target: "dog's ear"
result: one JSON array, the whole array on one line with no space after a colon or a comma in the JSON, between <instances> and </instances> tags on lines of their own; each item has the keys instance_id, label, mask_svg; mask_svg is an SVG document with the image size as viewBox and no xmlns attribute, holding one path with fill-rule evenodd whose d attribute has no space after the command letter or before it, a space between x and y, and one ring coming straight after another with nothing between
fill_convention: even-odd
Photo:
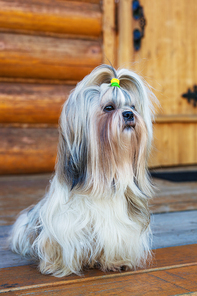
<instances>
[{"instance_id":1,"label":"dog's ear","mask_svg":"<svg viewBox=\"0 0 197 296\"><path fill-rule=\"evenodd\" d=\"M76 136L71 128L69 122L66 127L67 131L66 136L62 131L60 127L59 141L58 154L58 158L56 166L56 170L60 181L64 181L70 189L77 188L81 187L85 183L87 171L87 147L85 139L77 139L76 141Z\"/></svg>"},{"instance_id":2,"label":"dog's ear","mask_svg":"<svg viewBox=\"0 0 197 296\"><path fill-rule=\"evenodd\" d=\"M87 171L87 139L85 138L85 134L82 130L82 126L76 124L76 119L75 115L68 114L65 109L62 112L60 127L59 132L58 159L57 157L56 171L58 178L60 182L66 182L67 186L72 190L73 188L77 188L81 187L85 183ZM65 116L65 112L67 113Z\"/></svg>"},{"instance_id":3,"label":"dog's ear","mask_svg":"<svg viewBox=\"0 0 197 296\"><path fill-rule=\"evenodd\" d=\"M72 155L71 153L65 153L64 162L64 174L71 187L71 191L74 187L81 187L85 182L87 171L87 149L86 144L83 140L78 146L73 147L72 151Z\"/></svg>"}]
</instances>

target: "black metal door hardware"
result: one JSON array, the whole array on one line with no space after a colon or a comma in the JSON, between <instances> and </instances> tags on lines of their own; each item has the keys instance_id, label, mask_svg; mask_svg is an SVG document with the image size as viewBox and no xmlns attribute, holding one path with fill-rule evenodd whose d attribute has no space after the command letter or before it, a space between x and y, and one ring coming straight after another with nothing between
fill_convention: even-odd
<instances>
[{"instance_id":1,"label":"black metal door hardware","mask_svg":"<svg viewBox=\"0 0 197 296\"><path fill-rule=\"evenodd\" d=\"M188 92L183 94L182 95L183 98L186 98L189 103L193 103L193 106L196 107L197 105L197 85L194 85L193 90L192 92L191 89L188 89Z\"/></svg>"},{"instance_id":2,"label":"black metal door hardware","mask_svg":"<svg viewBox=\"0 0 197 296\"><path fill-rule=\"evenodd\" d=\"M146 23L146 20L144 16L143 8L140 4L139 0L133 0L132 3L132 8L133 16L134 20L139 21L138 28L135 28L133 31L133 40L134 48L137 52L140 49L141 45L141 40L144 36L144 32Z\"/></svg>"}]
</instances>

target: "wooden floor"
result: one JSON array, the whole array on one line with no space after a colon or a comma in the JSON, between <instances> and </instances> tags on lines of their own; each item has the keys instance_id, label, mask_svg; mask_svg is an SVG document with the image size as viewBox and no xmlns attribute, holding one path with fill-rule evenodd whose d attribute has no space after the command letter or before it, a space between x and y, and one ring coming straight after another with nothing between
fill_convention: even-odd
<instances>
[{"instance_id":1,"label":"wooden floor","mask_svg":"<svg viewBox=\"0 0 197 296\"><path fill-rule=\"evenodd\" d=\"M197 250L196 245L191 245L173 248L161 249L156 250L154 260L152 264L149 268L142 270L128 272L116 273L115 272L106 274L97 270L91 270L86 272L81 277L73 275L62 278L56 278L39 274L35 267L31 265L1 269L0 274L1 284L0 289L0 293L6 293L6 295L93 295L148 295L152 296L157 295L180 295L184 294L189 295L193 292L197 291L197 282L196 278L197 272Z\"/></svg>"},{"instance_id":2,"label":"wooden floor","mask_svg":"<svg viewBox=\"0 0 197 296\"><path fill-rule=\"evenodd\" d=\"M12 176L0 178L0 290L0 294L11 295L120 295L197 295L197 182L183 183L174 183L155 179L156 191L156 196L150 203L150 208L152 212L151 221L153 233L153 261L146 269L119 273L104 273L98 270L92 270L86 271L82 277L74 275L58 279L50 276L43 276L37 270L36 266L30 262L12 253L6 249L6 242L9 231L18 213L25 208L41 199L49 182L50 175L36 175L34 176Z\"/></svg>"}]
</instances>

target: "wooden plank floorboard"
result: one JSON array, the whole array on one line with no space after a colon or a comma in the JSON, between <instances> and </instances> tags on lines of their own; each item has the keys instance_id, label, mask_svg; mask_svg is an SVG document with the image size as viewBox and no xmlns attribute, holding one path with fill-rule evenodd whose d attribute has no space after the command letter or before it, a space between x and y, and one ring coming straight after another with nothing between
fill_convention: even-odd
<instances>
[{"instance_id":1,"label":"wooden plank floorboard","mask_svg":"<svg viewBox=\"0 0 197 296\"><path fill-rule=\"evenodd\" d=\"M85 272L84 276L80 277L75 275L61 278L57 278L41 275L33 265L0 269L0 293L6 293L6 295L91 295L160 295L174 295L188 293L197 291L197 280L196 276L197 270L197 245L190 245L171 248L159 249L154 251L154 259L152 263L148 268L135 271L121 272L123 273L114 272L104 273L98 270L93 269Z\"/></svg>"},{"instance_id":2,"label":"wooden plank floorboard","mask_svg":"<svg viewBox=\"0 0 197 296\"><path fill-rule=\"evenodd\" d=\"M153 248L155 249L160 248L164 248L173 246L177 246L190 244L197 243L197 210L193 211L188 211L180 212L166 213L156 214L152 215L151 220L151 226L153 234Z\"/></svg>"},{"instance_id":3,"label":"wooden plank floorboard","mask_svg":"<svg viewBox=\"0 0 197 296\"><path fill-rule=\"evenodd\" d=\"M168 212L180 211L193 210L197 209L197 182L188 182L178 183L157 179L153 179L153 183L154 183L156 189L154 198L150 201L150 208L151 212L155 213Z\"/></svg>"},{"instance_id":4,"label":"wooden plank floorboard","mask_svg":"<svg viewBox=\"0 0 197 296\"><path fill-rule=\"evenodd\" d=\"M0 177L0 225L11 225L15 220L19 212L33 204L35 204L44 196L47 186L48 188L50 177L51 179L51 174L40 174L36 175L24 175L6 176Z\"/></svg>"},{"instance_id":5,"label":"wooden plank floorboard","mask_svg":"<svg viewBox=\"0 0 197 296\"><path fill-rule=\"evenodd\" d=\"M192 266L187 268L178 268L172 271L160 271L147 273L120 277L116 278L106 278L90 280L84 283L79 283L65 284L58 286L55 285L51 287L46 286L42 288L38 287L26 290L12 291L6 293L6 295L21 295L19 296L32 295L34 296L39 295L70 295L74 296L83 295L133 295L138 296L142 295L149 296L168 296L188 293L192 292L197 291L197 283L195 280L195 276L197 271L197 267Z\"/></svg>"},{"instance_id":6,"label":"wooden plank floorboard","mask_svg":"<svg viewBox=\"0 0 197 296\"><path fill-rule=\"evenodd\" d=\"M152 249L164 248L173 246L177 246L193 244L197 244L197 211L187 211L183 212L169 213L156 214L152 215L151 220L151 226L153 234L153 242ZM4 267L14 266L25 265L29 264L29 260L22 258L18 255L13 253L9 250L6 249L7 245L7 241L11 226L0 226L0 268L6 268Z\"/></svg>"}]
</instances>

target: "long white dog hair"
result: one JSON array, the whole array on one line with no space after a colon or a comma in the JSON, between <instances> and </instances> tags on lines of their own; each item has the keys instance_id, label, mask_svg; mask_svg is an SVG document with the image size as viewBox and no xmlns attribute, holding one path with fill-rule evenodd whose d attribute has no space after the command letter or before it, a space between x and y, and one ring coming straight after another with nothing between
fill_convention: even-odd
<instances>
[{"instance_id":1,"label":"long white dog hair","mask_svg":"<svg viewBox=\"0 0 197 296\"><path fill-rule=\"evenodd\" d=\"M147 171L147 159L151 145L153 108L151 102L153 95L139 76L133 72L123 69L116 71L112 66L102 65L93 70L91 74L85 77L72 92L63 107L60 120L58 155L55 174L51 182L49 190L45 197L36 205L22 212L14 225L10 239L10 246L13 251L24 256L30 256L38 261L40 271L45 274L52 274L59 277L73 273L80 274L84 267L99 267L103 270L119 270L123 267L133 269L144 265L150 253L150 229L149 224L150 216L148 208L148 198L153 194ZM111 78L118 78L120 82L120 88L110 84ZM127 121L123 115L124 111L132 115L132 119Z\"/></svg>"}]
</instances>

